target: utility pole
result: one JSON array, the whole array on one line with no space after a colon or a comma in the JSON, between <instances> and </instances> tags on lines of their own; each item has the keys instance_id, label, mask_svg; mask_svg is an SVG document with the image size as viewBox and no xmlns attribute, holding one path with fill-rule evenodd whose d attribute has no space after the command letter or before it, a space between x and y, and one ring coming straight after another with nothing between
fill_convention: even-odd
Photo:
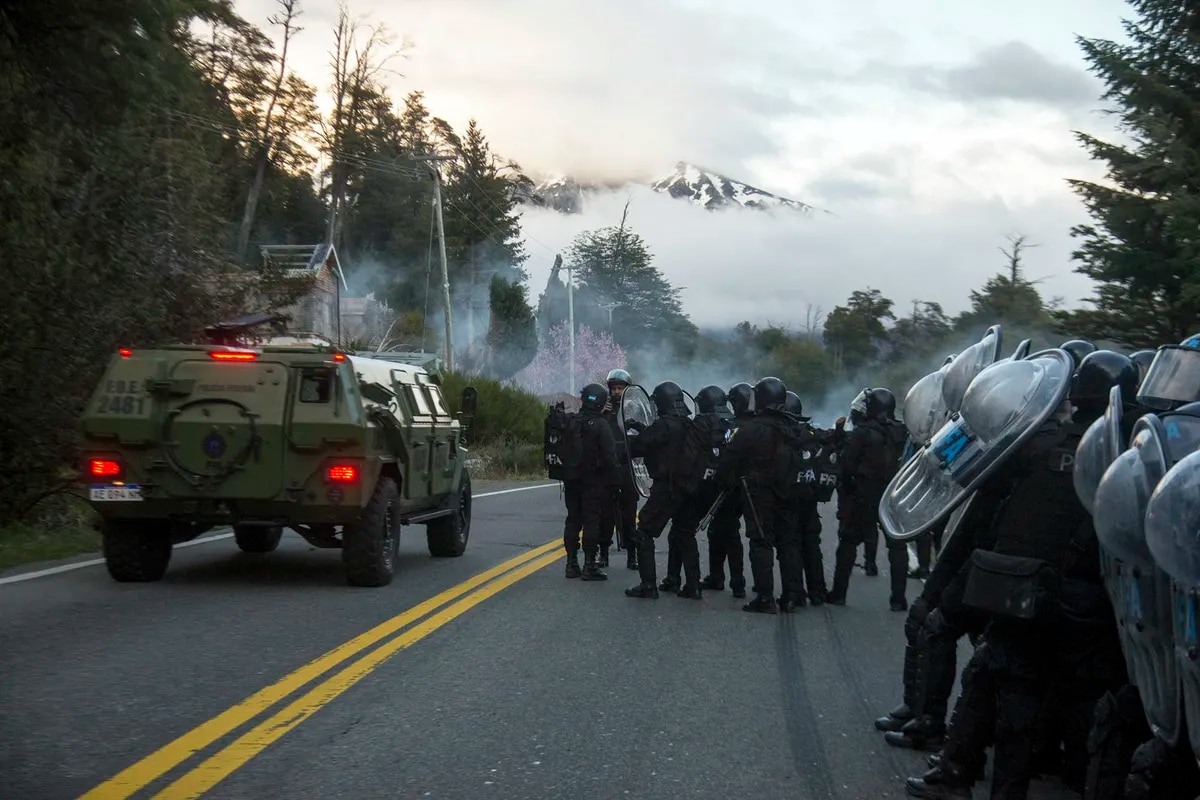
<instances>
[{"instance_id":1,"label":"utility pole","mask_svg":"<svg viewBox=\"0 0 1200 800\"><path fill-rule=\"evenodd\" d=\"M434 205L439 242L439 251L442 273L446 351L445 355L446 371L453 371L454 367L453 356L450 290L444 228L440 172L437 166L437 162L456 160L454 156L443 156L430 155L426 156L414 156L415 161L432 162L429 167L434 183Z\"/></svg>"},{"instance_id":2,"label":"utility pole","mask_svg":"<svg viewBox=\"0 0 1200 800\"><path fill-rule=\"evenodd\" d=\"M573 396L576 390L575 385L575 330L573 296L573 266L567 265L568 276L567 289L568 290L569 322L569 372L570 392Z\"/></svg>"},{"instance_id":3,"label":"utility pole","mask_svg":"<svg viewBox=\"0 0 1200 800\"><path fill-rule=\"evenodd\" d=\"M606 303L599 306L608 312L608 319L609 329L611 333L613 322L612 323L613 314L613 309L624 304L618 303Z\"/></svg>"}]
</instances>

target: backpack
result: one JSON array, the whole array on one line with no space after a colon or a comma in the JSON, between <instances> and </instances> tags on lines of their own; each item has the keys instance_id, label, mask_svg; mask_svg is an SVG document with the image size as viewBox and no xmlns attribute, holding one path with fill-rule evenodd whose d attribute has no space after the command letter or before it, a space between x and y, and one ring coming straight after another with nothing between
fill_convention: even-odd
<instances>
[{"instance_id":1,"label":"backpack","mask_svg":"<svg viewBox=\"0 0 1200 800\"><path fill-rule=\"evenodd\" d=\"M811 484L813 492L817 501L822 503L831 501L835 490L839 486L841 473L840 460L841 455L840 448L831 442L823 442L814 435L810 445L816 449L809 449L808 468L811 472Z\"/></svg>"},{"instance_id":2,"label":"backpack","mask_svg":"<svg viewBox=\"0 0 1200 800\"><path fill-rule=\"evenodd\" d=\"M553 480L568 481L580 479L582 471L582 429L579 414L565 411L564 404L560 402L551 407L544 423L544 463L546 464L548 477Z\"/></svg>"},{"instance_id":3,"label":"backpack","mask_svg":"<svg viewBox=\"0 0 1200 800\"><path fill-rule=\"evenodd\" d=\"M775 461L775 476L776 489L786 498L825 502L832 498L832 493L838 482L837 451L830 445L823 445L812 430L797 424L778 440Z\"/></svg>"},{"instance_id":4,"label":"backpack","mask_svg":"<svg viewBox=\"0 0 1200 800\"><path fill-rule=\"evenodd\" d=\"M694 492L704 484L715 479L718 460L727 440L731 424L729 419L717 413L699 414L688 420L675 469L676 481L686 492Z\"/></svg>"}]
</instances>

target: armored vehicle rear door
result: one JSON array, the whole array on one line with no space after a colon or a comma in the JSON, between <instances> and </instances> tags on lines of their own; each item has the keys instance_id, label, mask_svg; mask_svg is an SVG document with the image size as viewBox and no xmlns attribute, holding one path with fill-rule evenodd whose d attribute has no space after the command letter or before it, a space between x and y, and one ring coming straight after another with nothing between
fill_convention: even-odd
<instances>
[{"instance_id":1,"label":"armored vehicle rear door","mask_svg":"<svg viewBox=\"0 0 1200 800\"><path fill-rule=\"evenodd\" d=\"M440 388L430 382L418 387L427 394L433 411L433 441L431 476L431 492L439 496L451 492L455 462L458 456L458 428L446 404ZM418 380L425 381L427 376L419 376Z\"/></svg>"},{"instance_id":2,"label":"armored vehicle rear door","mask_svg":"<svg viewBox=\"0 0 1200 800\"><path fill-rule=\"evenodd\" d=\"M287 415L290 384L288 367L264 354L218 352L180 360L168 372L170 391L163 393L164 416L161 429L161 449L166 468L160 472L171 494L189 493L199 487L214 496L266 499L276 497L283 489Z\"/></svg>"},{"instance_id":3,"label":"armored vehicle rear door","mask_svg":"<svg viewBox=\"0 0 1200 800\"><path fill-rule=\"evenodd\" d=\"M425 500L431 492L434 427L433 408L427 395L416 385L403 381L412 379L403 371L398 370L393 372L394 385L401 393L409 414L409 440L411 448L411 458L405 469L403 496L405 500L420 501Z\"/></svg>"}]
</instances>

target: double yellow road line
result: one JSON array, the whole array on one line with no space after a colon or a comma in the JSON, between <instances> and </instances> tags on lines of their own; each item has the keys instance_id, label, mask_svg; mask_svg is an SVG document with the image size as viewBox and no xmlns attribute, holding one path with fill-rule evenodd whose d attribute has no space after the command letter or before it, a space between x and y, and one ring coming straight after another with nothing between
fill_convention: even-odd
<instances>
[{"instance_id":1,"label":"double yellow road line","mask_svg":"<svg viewBox=\"0 0 1200 800\"><path fill-rule=\"evenodd\" d=\"M81 800L122 800L129 798L214 743L264 713L312 681L348 661L352 663L331 675L178 778L154 796L158 800L182 800L201 796L393 656L499 592L560 559L561 541L553 541L505 562L443 592L355 637L186 733L83 795ZM362 652L386 639L386 643L357 658Z\"/></svg>"}]
</instances>

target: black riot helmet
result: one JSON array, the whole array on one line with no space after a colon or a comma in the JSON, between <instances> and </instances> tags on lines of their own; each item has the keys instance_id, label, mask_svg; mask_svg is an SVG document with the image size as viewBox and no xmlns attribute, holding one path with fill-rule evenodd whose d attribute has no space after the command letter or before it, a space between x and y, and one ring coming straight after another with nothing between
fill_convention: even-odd
<instances>
[{"instance_id":1,"label":"black riot helmet","mask_svg":"<svg viewBox=\"0 0 1200 800\"><path fill-rule=\"evenodd\" d=\"M685 402L683 389L676 383L672 381L666 381L657 385L651 393L651 397L660 416L689 416L689 411Z\"/></svg>"},{"instance_id":2,"label":"black riot helmet","mask_svg":"<svg viewBox=\"0 0 1200 800\"><path fill-rule=\"evenodd\" d=\"M1129 357L1136 366L1139 373L1139 385L1144 378L1152 363L1156 354L1155 350L1149 349L1144 349L1133 352Z\"/></svg>"},{"instance_id":3,"label":"black riot helmet","mask_svg":"<svg viewBox=\"0 0 1200 800\"><path fill-rule=\"evenodd\" d=\"M1094 352L1098 349L1096 345L1090 341L1079 339L1073 339L1063 343L1058 347L1069 353L1077 367L1087 355Z\"/></svg>"},{"instance_id":4,"label":"black riot helmet","mask_svg":"<svg viewBox=\"0 0 1200 800\"><path fill-rule=\"evenodd\" d=\"M788 390L786 394L782 410L788 415L798 420L804 420L803 413L803 405L799 396L795 392Z\"/></svg>"},{"instance_id":5,"label":"black riot helmet","mask_svg":"<svg viewBox=\"0 0 1200 800\"><path fill-rule=\"evenodd\" d=\"M595 383L586 385L581 391L582 412L586 414L597 414L602 412L609 399L609 393L605 386Z\"/></svg>"},{"instance_id":6,"label":"black riot helmet","mask_svg":"<svg viewBox=\"0 0 1200 800\"><path fill-rule=\"evenodd\" d=\"M696 396L697 412L702 413L713 413L724 410L728 410L728 399L725 391L717 385L709 385L701 389Z\"/></svg>"},{"instance_id":7,"label":"black riot helmet","mask_svg":"<svg viewBox=\"0 0 1200 800\"><path fill-rule=\"evenodd\" d=\"M754 393L753 387L743 381L732 386L727 393L728 400L736 417L744 417L750 415L753 409Z\"/></svg>"},{"instance_id":8,"label":"black riot helmet","mask_svg":"<svg viewBox=\"0 0 1200 800\"><path fill-rule=\"evenodd\" d=\"M878 387L867 391L865 400L866 404L865 417L869 419L894 418L896 406L896 399L893 393L886 388Z\"/></svg>"},{"instance_id":9,"label":"black riot helmet","mask_svg":"<svg viewBox=\"0 0 1200 800\"><path fill-rule=\"evenodd\" d=\"M1069 396L1071 403L1075 406L1080 417L1094 419L1104 413L1108 405L1110 391L1113 386L1120 386L1123 401L1127 406L1135 402L1139 378L1138 368L1129 357L1111 350L1097 350L1085 356L1079 363L1072 380Z\"/></svg>"},{"instance_id":10,"label":"black riot helmet","mask_svg":"<svg viewBox=\"0 0 1200 800\"><path fill-rule=\"evenodd\" d=\"M783 381L775 377L764 377L756 383L753 389L755 407L756 411L770 410L775 411L782 411L786 402L787 388Z\"/></svg>"}]
</instances>

